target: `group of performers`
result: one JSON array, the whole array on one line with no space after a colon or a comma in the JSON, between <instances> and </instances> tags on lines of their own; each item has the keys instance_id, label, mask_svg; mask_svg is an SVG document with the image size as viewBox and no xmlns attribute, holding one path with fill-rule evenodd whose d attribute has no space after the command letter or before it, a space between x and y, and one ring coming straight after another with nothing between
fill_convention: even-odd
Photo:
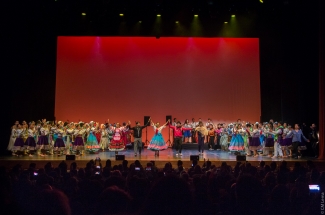
<instances>
[{"instance_id":1,"label":"group of performers","mask_svg":"<svg viewBox=\"0 0 325 215\"><path fill-rule=\"evenodd\" d=\"M248 156L252 156L256 157L260 155L268 156L273 158L282 157L284 158L289 156L298 157L300 150L306 149L304 141L310 141L305 137L297 124L293 128L285 123L278 122L260 123L247 123L243 122L239 119L234 123L227 124L223 123L214 124L209 118L205 126L200 118L197 123L193 118L191 123L186 119L184 124L174 118L174 122L167 121L165 124L154 123L150 118L146 125L141 126L139 121L132 127L130 121L121 125L118 123L110 124L108 119L103 125L93 121L88 123L80 122L76 123L70 122L50 122L45 119L34 122L26 123L24 120L21 125L17 120L12 127L8 150L12 151L12 155L17 156L21 156L25 154L32 156L36 154L43 156L54 153L58 155L69 154L83 155L85 152L90 153L97 153L101 150L106 150L113 151L117 154L131 144L131 135L133 135L134 155L140 155L143 148L142 135L142 130L151 124L155 132L147 148L155 152L155 156L159 157L159 151L165 150L169 147L166 143L161 133L166 126L173 131L173 142L176 156L182 156L182 146L183 142L197 142L199 154L203 156L204 148L204 144L208 143L209 150L214 150L216 146L221 150L240 153L244 153Z\"/></svg>"}]
</instances>

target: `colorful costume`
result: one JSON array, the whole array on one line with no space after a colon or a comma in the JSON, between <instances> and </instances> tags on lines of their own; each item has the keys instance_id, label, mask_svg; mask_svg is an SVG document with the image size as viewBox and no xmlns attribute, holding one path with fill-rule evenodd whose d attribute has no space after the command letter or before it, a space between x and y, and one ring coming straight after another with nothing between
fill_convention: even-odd
<instances>
[{"instance_id":1,"label":"colorful costume","mask_svg":"<svg viewBox=\"0 0 325 215\"><path fill-rule=\"evenodd\" d=\"M164 150L168 148L167 144L165 142L161 133L162 129L166 127L164 126L162 126L158 128L155 126L153 126L155 133L155 134L151 140L148 146L147 145L147 149L154 151L159 151Z\"/></svg>"}]
</instances>

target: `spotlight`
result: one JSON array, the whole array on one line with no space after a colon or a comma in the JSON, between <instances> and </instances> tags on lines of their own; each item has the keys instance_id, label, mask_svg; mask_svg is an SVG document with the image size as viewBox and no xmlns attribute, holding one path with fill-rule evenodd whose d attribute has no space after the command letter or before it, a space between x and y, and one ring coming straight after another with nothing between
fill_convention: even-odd
<instances>
[{"instance_id":1,"label":"spotlight","mask_svg":"<svg viewBox=\"0 0 325 215\"><path fill-rule=\"evenodd\" d=\"M195 14L194 17L198 17L198 14Z\"/></svg>"},{"instance_id":2,"label":"spotlight","mask_svg":"<svg viewBox=\"0 0 325 215\"><path fill-rule=\"evenodd\" d=\"M81 13L82 16L86 16L86 13L82 12L84 13Z\"/></svg>"},{"instance_id":3,"label":"spotlight","mask_svg":"<svg viewBox=\"0 0 325 215\"><path fill-rule=\"evenodd\" d=\"M228 22L224 22L224 24L228 24Z\"/></svg>"},{"instance_id":4,"label":"spotlight","mask_svg":"<svg viewBox=\"0 0 325 215\"><path fill-rule=\"evenodd\" d=\"M123 14L119 14L120 17L121 15L121 17L125 15Z\"/></svg>"},{"instance_id":5,"label":"spotlight","mask_svg":"<svg viewBox=\"0 0 325 215\"><path fill-rule=\"evenodd\" d=\"M180 23L178 22L180 21L175 21L176 24Z\"/></svg>"},{"instance_id":6,"label":"spotlight","mask_svg":"<svg viewBox=\"0 0 325 215\"><path fill-rule=\"evenodd\" d=\"M231 15L232 18L235 18L237 16L235 15Z\"/></svg>"},{"instance_id":7,"label":"spotlight","mask_svg":"<svg viewBox=\"0 0 325 215\"><path fill-rule=\"evenodd\" d=\"M260 3L264 3L263 0L259 0Z\"/></svg>"},{"instance_id":8,"label":"spotlight","mask_svg":"<svg viewBox=\"0 0 325 215\"><path fill-rule=\"evenodd\" d=\"M139 23L142 23L142 21L139 21Z\"/></svg>"},{"instance_id":9,"label":"spotlight","mask_svg":"<svg viewBox=\"0 0 325 215\"><path fill-rule=\"evenodd\" d=\"M157 14L157 17L161 17L161 14Z\"/></svg>"}]
</instances>

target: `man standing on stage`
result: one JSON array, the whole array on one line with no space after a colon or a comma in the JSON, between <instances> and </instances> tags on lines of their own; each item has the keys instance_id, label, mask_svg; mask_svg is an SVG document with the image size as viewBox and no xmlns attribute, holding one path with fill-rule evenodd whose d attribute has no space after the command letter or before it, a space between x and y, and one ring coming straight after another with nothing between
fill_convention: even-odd
<instances>
[{"instance_id":1,"label":"man standing on stage","mask_svg":"<svg viewBox=\"0 0 325 215\"><path fill-rule=\"evenodd\" d=\"M151 118L150 117L146 125L142 126L141 126L139 121L136 122L136 126L134 127L130 127L130 130L134 131L133 132L134 142L134 150L135 156L137 156L137 152L139 152L139 156L141 155L142 147L143 147L142 142L142 129L146 128L149 124L151 120ZM130 122L129 123L130 125Z\"/></svg>"},{"instance_id":2,"label":"man standing on stage","mask_svg":"<svg viewBox=\"0 0 325 215\"><path fill-rule=\"evenodd\" d=\"M192 130L191 134L192 132L192 143L196 143L197 142L196 138L196 134L195 129L198 125L197 121L196 123L195 120L196 119L192 118L191 126L193 130Z\"/></svg>"},{"instance_id":3,"label":"man standing on stage","mask_svg":"<svg viewBox=\"0 0 325 215\"><path fill-rule=\"evenodd\" d=\"M174 126L170 125L170 121L168 121L169 128L173 130L174 137L174 141L176 153L176 156L180 155L181 157L182 155L182 133L183 133L182 131L188 130L192 130L192 128L185 128L181 126L181 122L179 121L177 121L176 126Z\"/></svg>"}]
</instances>

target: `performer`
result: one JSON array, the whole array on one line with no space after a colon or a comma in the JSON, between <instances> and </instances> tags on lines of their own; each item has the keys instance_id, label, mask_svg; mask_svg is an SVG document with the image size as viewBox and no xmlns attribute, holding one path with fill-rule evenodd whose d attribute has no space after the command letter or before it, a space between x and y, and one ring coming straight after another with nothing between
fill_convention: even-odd
<instances>
[{"instance_id":1,"label":"performer","mask_svg":"<svg viewBox=\"0 0 325 215\"><path fill-rule=\"evenodd\" d=\"M80 123L76 123L75 126L74 133L75 139L73 145L74 150L77 157L78 156L83 155L84 151L84 141L83 137L86 132L87 131L83 128L82 128L84 124L82 122Z\"/></svg>"},{"instance_id":2,"label":"performer","mask_svg":"<svg viewBox=\"0 0 325 215\"><path fill-rule=\"evenodd\" d=\"M66 144L65 142L66 148L66 154L68 154L69 155L72 151L72 147L74 144L74 131L75 125L72 121L71 123L67 125L66 133L67 137Z\"/></svg>"},{"instance_id":3,"label":"performer","mask_svg":"<svg viewBox=\"0 0 325 215\"><path fill-rule=\"evenodd\" d=\"M228 138L227 125L225 124L222 125L221 136L220 141L221 149L224 151L228 151Z\"/></svg>"},{"instance_id":4,"label":"performer","mask_svg":"<svg viewBox=\"0 0 325 215\"><path fill-rule=\"evenodd\" d=\"M43 119L42 126L40 129L40 134L41 134L38 139L37 146L38 154L41 156L45 156L46 152L50 149L49 140L49 127L46 121L46 119Z\"/></svg>"},{"instance_id":5,"label":"performer","mask_svg":"<svg viewBox=\"0 0 325 215\"><path fill-rule=\"evenodd\" d=\"M148 146L147 149L154 151L155 151L155 156L158 156L159 158L159 151L164 150L168 148L168 146L165 142L161 133L161 132L165 127L167 125L168 121L163 125L162 126L158 126L160 125L159 122L155 124L151 121L151 125L153 126L155 133Z\"/></svg>"},{"instance_id":6,"label":"performer","mask_svg":"<svg viewBox=\"0 0 325 215\"><path fill-rule=\"evenodd\" d=\"M187 143L191 142L191 130L187 130L183 132L184 139L182 140ZM188 119L186 119L183 126L186 128L192 128L192 125L190 124Z\"/></svg>"},{"instance_id":7,"label":"performer","mask_svg":"<svg viewBox=\"0 0 325 215\"><path fill-rule=\"evenodd\" d=\"M272 157L272 154L274 150L274 137L273 133L272 133L274 129L273 127L273 123L269 123L264 127L263 132L265 136L265 142L264 151L263 155L265 156Z\"/></svg>"},{"instance_id":8,"label":"performer","mask_svg":"<svg viewBox=\"0 0 325 215\"><path fill-rule=\"evenodd\" d=\"M294 130L290 131L287 136L288 137L292 137L292 154L293 158L301 158L301 154L302 153L298 152L298 147L303 145L302 140L305 140L306 142L310 142L309 141L304 135L301 129L300 128L299 124L295 124Z\"/></svg>"},{"instance_id":9,"label":"performer","mask_svg":"<svg viewBox=\"0 0 325 215\"><path fill-rule=\"evenodd\" d=\"M215 148L218 150L222 149L221 148L221 142L220 144L221 139L222 125L223 124L218 123L217 125L217 129L215 130L216 132L216 144Z\"/></svg>"},{"instance_id":10,"label":"performer","mask_svg":"<svg viewBox=\"0 0 325 215\"><path fill-rule=\"evenodd\" d=\"M195 120L196 119L192 118L191 126L192 128L191 135L192 143L197 143L197 139L195 129L198 125L197 121L196 123Z\"/></svg>"},{"instance_id":11,"label":"performer","mask_svg":"<svg viewBox=\"0 0 325 215\"><path fill-rule=\"evenodd\" d=\"M244 141L243 136L245 135L246 131L242 129L242 125L240 122L236 127L233 132L233 135L230 143L229 148L230 151L234 151L238 152L243 151L245 150L244 145Z\"/></svg>"},{"instance_id":12,"label":"performer","mask_svg":"<svg viewBox=\"0 0 325 215\"><path fill-rule=\"evenodd\" d=\"M108 148L109 144L108 136L108 132L107 132L105 124L101 124L99 132L101 134L100 143L101 144L99 144L102 150L103 151Z\"/></svg>"},{"instance_id":13,"label":"performer","mask_svg":"<svg viewBox=\"0 0 325 215\"><path fill-rule=\"evenodd\" d=\"M122 138L125 145L125 147L127 147L131 145L132 145L130 139L130 133L129 126L126 126L128 125L124 122L123 121L122 125L125 129L124 128L121 134L121 138Z\"/></svg>"},{"instance_id":14,"label":"performer","mask_svg":"<svg viewBox=\"0 0 325 215\"><path fill-rule=\"evenodd\" d=\"M214 150L215 144L214 146L216 132L215 128L211 123L208 127L208 146L209 150Z\"/></svg>"},{"instance_id":15,"label":"performer","mask_svg":"<svg viewBox=\"0 0 325 215\"><path fill-rule=\"evenodd\" d=\"M121 127L119 123L116 123L116 126L112 128L114 132L114 134L111 144L110 142L109 150L111 151L115 151L116 156L118 153L118 151L121 151L125 149L125 145L124 141L121 137L123 130L127 128L125 127Z\"/></svg>"},{"instance_id":16,"label":"performer","mask_svg":"<svg viewBox=\"0 0 325 215\"><path fill-rule=\"evenodd\" d=\"M65 154L64 149L65 151L65 144L63 140L63 136L65 132L65 131L61 123L59 121L58 126L59 127L55 130L56 136L54 146L54 150L57 154L59 157L61 154Z\"/></svg>"},{"instance_id":17,"label":"performer","mask_svg":"<svg viewBox=\"0 0 325 215\"><path fill-rule=\"evenodd\" d=\"M17 136L16 133L17 128L18 130L19 121L16 121L14 125L11 128L11 133L9 143L7 149L8 150L12 152L12 155L16 155L15 154L13 150L13 147Z\"/></svg>"},{"instance_id":18,"label":"performer","mask_svg":"<svg viewBox=\"0 0 325 215\"><path fill-rule=\"evenodd\" d=\"M134 154L136 157L138 152L140 156L141 155L142 147L143 147L142 140L142 129L146 128L149 124L151 120L151 118L150 117L146 125L142 126L141 125L139 121L136 121L136 126L131 128L129 124L129 130L131 130L133 131L134 143ZM130 120L129 123L130 125Z\"/></svg>"},{"instance_id":19,"label":"performer","mask_svg":"<svg viewBox=\"0 0 325 215\"><path fill-rule=\"evenodd\" d=\"M286 124L288 123L283 123L283 127L282 142L280 143L282 151L284 156L282 157L291 157L292 155L292 153L290 149L292 145L292 138L286 138L286 137L290 130L288 125Z\"/></svg>"},{"instance_id":20,"label":"performer","mask_svg":"<svg viewBox=\"0 0 325 215\"><path fill-rule=\"evenodd\" d=\"M208 136L208 129L204 126L202 122L199 122L199 126L196 128L195 129L196 133L197 131L198 137L198 147L199 155L203 155L204 149L204 141L206 136ZM212 123L211 126L213 127ZM214 129L213 132L215 132Z\"/></svg>"},{"instance_id":21,"label":"performer","mask_svg":"<svg viewBox=\"0 0 325 215\"><path fill-rule=\"evenodd\" d=\"M251 138L249 138L249 150L254 152L254 157L258 157L258 155L257 150L261 148L260 137L260 132L258 128L258 124L256 122L253 126L253 131L251 131L247 130L248 133L249 131L249 136L251 136Z\"/></svg>"},{"instance_id":22,"label":"performer","mask_svg":"<svg viewBox=\"0 0 325 215\"><path fill-rule=\"evenodd\" d=\"M169 128L173 130L174 137L174 141L176 156L180 155L181 157L182 155L182 131L191 130L193 129L191 128L183 128L180 121L177 121L176 126L174 126L170 125L170 121L168 119L168 122Z\"/></svg>"},{"instance_id":23,"label":"performer","mask_svg":"<svg viewBox=\"0 0 325 215\"><path fill-rule=\"evenodd\" d=\"M36 146L35 137L37 130L35 128L35 122L30 122L29 125L28 133L28 137L25 143L26 147L27 145L27 150L30 157L33 157L34 152L35 154Z\"/></svg>"},{"instance_id":24,"label":"performer","mask_svg":"<svg viewBox=\"0 0 325 215\"><path fill-rule=\"evenodd\" d=\"M282 152L280 144L282 141L283 127L281 122L274 122L273 127L274 125L274 130L275 131L271 132L274 136L274 154L272 158L283 157L283 152Z\"/></svg>"},{"instance_id":25,"label":"performer","mask_svg":"<svg viewBox=\"0 0 325 215\"><path fill-rule=\"evenodd\" d=\"M94 153L98 152L100 147L97 140L96 136L93 134L96 133L96 127L94 125L94 121L91 121L89 124L89 128L87 130L87 136L86 147L86 151L90 153Z\"/></svg>"},{"instance_id":26,"label":"performer","mask_svg":"<svg viewBox=\"0 0 325 215\"><path fill-rule=\"evenodd\" d=\"M23 131L24 131L22 125L18 124L18 127L15 132L16 137L13 148L13 155L18 156L22 156L24 152L24 148Z\"/></svg>"}]
</instances>

